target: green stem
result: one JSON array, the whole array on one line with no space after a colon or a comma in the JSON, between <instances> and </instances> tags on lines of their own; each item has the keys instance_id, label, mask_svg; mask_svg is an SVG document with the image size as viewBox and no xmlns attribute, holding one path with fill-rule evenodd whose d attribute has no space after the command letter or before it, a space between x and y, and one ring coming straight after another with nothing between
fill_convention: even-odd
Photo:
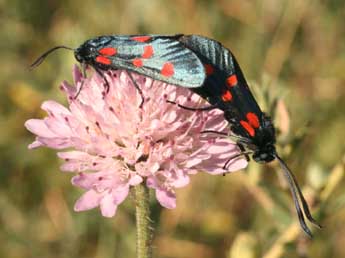
<instances>
[{"instance_id":1,"label":"green stem","mask_svg":"<svg viewBox=\"0 0 345 258\"><path fill-rule=\"evenodd\" d=\"M136 209L136 224L137 242L136 244L137 258L152 258L152 247L153 229L151 225L150 213L149 200L149 189L143 184L139 184L133 188L133 192L135 197Z\"/></svg>"}]
</instances>

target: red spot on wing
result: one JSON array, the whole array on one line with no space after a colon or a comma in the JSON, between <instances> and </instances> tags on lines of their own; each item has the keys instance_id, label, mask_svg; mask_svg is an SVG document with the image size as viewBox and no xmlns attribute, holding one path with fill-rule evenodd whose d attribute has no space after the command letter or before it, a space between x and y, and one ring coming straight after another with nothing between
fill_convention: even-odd
<instances>
[{"instance_id":1,"label":"red spot on wing","mask_svg":"<svg viewBox=\"0 0 345 258\"><path fill-rule=\"evenodd\" d=\"M151 58L153 56L154 50L153 52L153 47L150 45L148 45L144 47L144 52L142 56L142 58Z\"/></svg>"},{"instance_id":2,"label":"red spot on wing","mask_svg":"<svg viewBox=\"0 0 345 258\"><path fill-rule=\"evenodd\" d=\"M134 66L138 67L142 67L143 65L143 61L141 59L137 58L132 61L132 62Z\"/></svg>"},{"instance_id":3,"label":"red spot on wing","mask_svg":"<svg viewBox=\"0 0 345 258\"><path fill-rule=\"evenodd\" d=\"M230 76L229 76L226 81L228 86L231 87L232 87L236 86L238 82L237 77L235 74Z\"/></svg>"},{"instance_id":4,"label":"red spot on wing","mask_svg":"<svg viewBox=\"0 0 345 258\"><path fill-rule=\"evenodd\" d=\"M103 48L98 51L100 54L110 56L116 55L117 52L116 48L108 47L104 48Z\"/></svg>"},{"instance_id":5,"label":"red spot on wing","mask_svg":"<svg viewBox=\"0 0 345 258\"><path fill-rule=\"evenodd\" d=\"M208 64L204 64L206 75L208 75L208 76L214 73L214 67L212 65Z\"/></svg>"},{"instance_id":6,"label":"red spot on wing","mask_svg":"<svg viewBox=\"0 0 345 258\"><path fill-rule=\"evenodd\" d=\"M246 114L246 117L250 125L255 128L259 128L260 127L260 123L258 118L256 114L252 112L250 112Z\"/></svg>"},{"instance_id":7,"label":"red spot on wing","mask_svg":"<svg viewBox=\"0 0 345 258\"><path fill-rule=\"evenodd\" d=\"M247 122L243 120L241 120L240 123L242 126L248 133L251 137L254 137L255 135L255 129Z\"/></svg>"},{"instance_id":8,"label":"red spot on wing","mask_svg":"<svg viewBox=\"0 0 345 258\"><path fill-rule=\"evenodd\" d=\"M149 36L137 36L130 38L135 41L141 42L145 42L151 39L151 37Z\"/></svg>"},{"instance_id":9,"label":"red spot on wing","mask_svg":"<svg viewBox=\"0 0 345 258\"><path fill-rule=\"evenodd\" d=\"M111 64L111 60L109 58L102 56L97 56L96 58L96 62L107 65L110 65Z\"/></svg>"},{"instance_id":10,"label":"red spot on wing","mask_svg":"<svg viewBox=\"0 0 345 258\"><path fill-rule=\"evenodd\" d=\"M227 102L231 101L233 97L230 91L227 90L222 96L222 100L225 102Z\"/></svg>"},{"instance_id":11,"label":"red spot on wing","mask_svg":"<svg viewBox=\"0 0 345 258\"><path fill-rule=\"evenodd\" d=\"M175 70L174 72L174 65L172 63L168 62L164 63L164 64L161 70L161 73L163 76L170 77L174 74Z\"/></svg>"}]
</instances>

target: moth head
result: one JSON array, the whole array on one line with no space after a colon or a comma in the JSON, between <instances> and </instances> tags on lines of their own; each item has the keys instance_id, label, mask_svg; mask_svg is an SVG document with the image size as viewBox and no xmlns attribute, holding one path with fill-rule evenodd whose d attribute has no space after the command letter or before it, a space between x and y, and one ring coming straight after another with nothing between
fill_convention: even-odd
<instances>
[{"instance_id":1,"label":"moth head","mask_svg":"<svg viewBox=\"0 0 345 258\"><path fill-rule=\"evenodd\" d=\"M92 43L87 41L79 47L74 51L74 55L77 61L81 63L90 63L97 55L97 49Z\"/></svg>"},{"instance_id":2,"label":"moth head","mask_svg":"<svg viewBox=\"0 0 345 258\"><path fill-rule=\"evenodd\" d=\"M272 144L267 144L267 145L256 150L254 152L253 156L252 156L254 160L255 161L259 163L267 163L273 161L275 158L276 151L274 145Z\"/></svg>"}]
</instances>

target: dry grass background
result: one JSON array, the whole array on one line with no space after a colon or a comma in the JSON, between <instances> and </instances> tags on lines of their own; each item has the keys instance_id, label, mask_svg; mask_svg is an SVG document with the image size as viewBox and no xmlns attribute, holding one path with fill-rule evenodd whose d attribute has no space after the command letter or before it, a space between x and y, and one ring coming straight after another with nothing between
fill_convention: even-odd
<instances>
[{"instance_id":1,"label":"dry grass background","mask_svg":"<svg viewBox=\"0 0 345 258\"><path fill-rule=\"evenodd\" d=\"M102 218L98 210L75 214L71 208L81 191L70 186L70 176L59 172L59 162L53 151L45 149L28 151L27 146L34 138L24 129L23 124L28 118L44 116L39 105L45 99L64 100L57 87L63 79L71 79L71 67L75 61L72 53L62 51L53 55L34 72L27 69L31 61L48 48L60 44L75 47L87 39L102 34L125 34L146 33L169 34L180 33L205 35L219 40L235 53L261 104L265 110L275 114L275 121L279 131L278 148L297 176L308 200L313 207L313 213L325 228L314 232L315 238L311 241L301 233L287 186L283 181L276 163L263 166L251 163L248 169L225 177L202 174L193 177L191 185L178 191L178 207L174 210L164 210L152 200L153 218L156 226L155 241L155 257L184 258L195 257L202 258L219 257L238 258L263 257L267 258L290 257L345 257L345 194L344 190L345 87L345 2L341 0L258 0L208 1L204 0L150 1L128 0L110 1L0 0L0 51L1 57L0 86L0 257L49 257L135 257L134 204L130 198L120 207L115 219Z\"/></svg>"}]
</instances>

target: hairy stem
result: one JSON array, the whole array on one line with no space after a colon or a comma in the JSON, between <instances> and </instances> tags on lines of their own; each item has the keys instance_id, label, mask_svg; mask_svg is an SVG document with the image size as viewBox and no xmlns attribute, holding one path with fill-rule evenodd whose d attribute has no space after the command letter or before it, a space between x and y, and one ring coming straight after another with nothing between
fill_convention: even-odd
<instances>
[{"instance_id":1,"label":"hairy stem","mask_svg":"<svg viewBox=\"0 0 345 258\"><path fill-rule=\"evenodd\" d=\"M149 198L149 189L143 184L139 184L133 188L133 193L135 198L136 210L136 234L137 240L136 244L137 258L152 258L152 247L153 229L151 223L150 215Z\"/></svg>"}]
</instances>

